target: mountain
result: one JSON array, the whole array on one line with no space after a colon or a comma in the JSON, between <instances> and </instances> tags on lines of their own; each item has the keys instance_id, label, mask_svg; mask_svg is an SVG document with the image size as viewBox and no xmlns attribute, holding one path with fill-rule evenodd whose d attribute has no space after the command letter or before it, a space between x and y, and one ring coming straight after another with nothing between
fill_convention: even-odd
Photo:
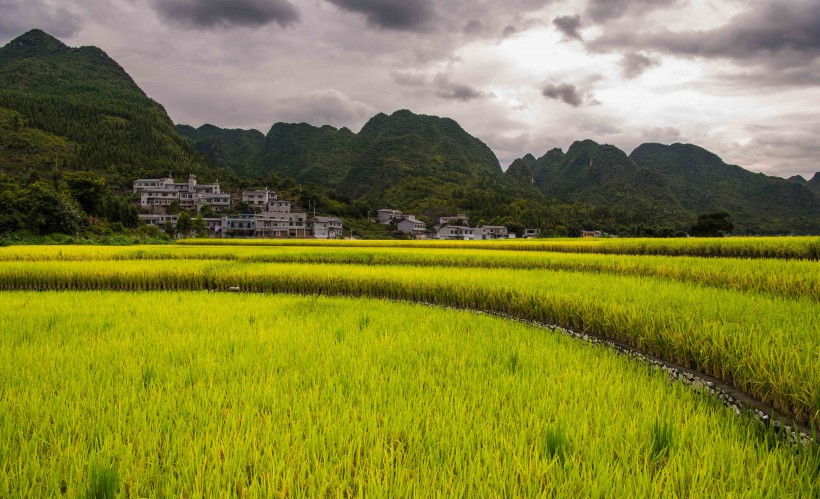
<instances>
[{"instance_id":1,"label":"mountain","mask_svg":"<svg viewBox=\"0 0 820 499\"><path fill-rule=\"evenodd\" d=\"M808 187L814 192L816 196L820 197L820 172L816 172L812 178L808 182Z\"/></svg>"},{"instance_id":2,"label":"mountain","mask_svg":"<svg viewBox=\"0 0 820 499\"><path fill-rule=\"evenodd\" d=\"M299 124L276 123L268 133L265 144L257 159L258 168L261 173L274 173L335 190L352 198L361 198L375 204L393 205L416 210L437 207L441 209L458 209L451 199L454 188L462 188L483 179L492 182L504 182L502 170L493 152L482 142L465 131L452 119L417 114L402 109L390 115L381 113L370 119L357 134L346 128L337 129L330 126L317 127L303 123Z\"/></svg>"},{"instance_id":3,"label":"mountain","mask_svg":"<svg viewBox=\"0 0 820 499\"><path fill-rule=\"evenodd\" d=\"M186 125L177 125L176 129L179 134L188 139L195 148L213 164L226 169L239 176L246 177L253 177L259 174L255 160L256 156L262 149L265 143L265 135L257 130L229 129L223 129L209 124L196 128Z\"/></svg>"},{"instance_id":4,"label":"mountain","mask_svg":"<svg viewBox=\"0 0 820 499\"><path fill-rule=\"evenodd\" d=\"M574 142L565 155L561 150L553 149L536 161L533 167L536 185L549 197L572 203L584 203L600 206L619 207L633 211L653 214L653 222L672 222L680 219L686 211L664 186L664 179L653 170L641 167L632 160L622 150L610 145L602 145L590 140Z\"/></svg>"},{"instance_id":5,"label":"mountain","mask_svg":"<svg viewBox=\"0 0 820 499\"><path fill-rule=\"evenodd\" d=\"M534 184L535 182L534 176L531 167L534 163L535 157L528 155L533 161L528 160L526 157L517 159L508 167L504 174L508 179L525 184Z\"/></svg>"},{"instance_id":6,"label":"mountain","mask_svg":"<svg viewBox=\"0 0 820 499\"><path fill-rule=\"evenodd\" d=\"M650 143L639 146L630 156L637 164L655 171L663 178L665 188L669 190L685 209L693 213L727 211L732 215L736 226L740 231L772 233L794 231L816 233L820 228L820 197L806 184L758 173L753 173L738 166L726 164L716 155L700 147L690 144L678 144L666 145Z\"/></svg>"},{"instance_id":7,"label":"mountain","mask_svg":"<svg viewBox=\"0 0 820 499\"><path fill-rule=\"evenodd\" d=\"M310 125L277 123L271 129L259 160L261 170L274 172L307 182L319 182L352 196L372 194L374 187L389 189L409 180L421 178L456 183L467 181L481 176L500 177L502 172L495 154L483 143L463 130L456 122L450 119L416 114L406 110L401 110L389 115L381 113L371 118L357 135L345 128L339 129L328 126L318 128Z\"/></svg>"},{"instance_id":8,"label":"mountain","mask_svg":"<svg viewBox=\"0 0 820 499\"><path fill-rule=\"evenodd\" d=\"M543 190L547 184L551 184L554 180L554 176L558 171L558 165L564 158L564 152L559 148L555 148L550 150L531 165L535 182L538 187Z\"/></svg>"},{"instance_id":9,"label":"mountain","mask_svg":"<svg viewBox=\"0 0 820 499\"><path fill-rule=\"evenodd\" d=\"M38 164L40 169L51 168L55 162L65 167L105 172L114 182L125 186L136 177L171 173L180 176L193 173L212 177L221 172L209 164L190 144L178 134L163 107L146 96L124 69L98 47L71 48L41 30L31 30L0 48L0 110L7 117L13 112L19 114L16 123L74 145L67 150L56 154L45 164L33 158L22 162Z\"/></svg>"}]
</instances>

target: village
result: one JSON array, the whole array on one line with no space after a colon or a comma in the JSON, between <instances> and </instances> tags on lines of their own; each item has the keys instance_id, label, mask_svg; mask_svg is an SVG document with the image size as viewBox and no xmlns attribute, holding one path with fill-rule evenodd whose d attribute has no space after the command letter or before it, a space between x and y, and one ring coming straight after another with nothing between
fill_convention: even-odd
<instances>
[{"instance_id":1,"label":"village","mask_svg":"<svg viewBox=\"0 0 820 499\"><path fill-rule=\"evenodd\" d=\"M204 236L216 238L250 238L339 239L356 237L351 233L346 234L341 218L302 211L289 200L281 199L276 191L267 189L241 191L241 200L247 213L231 214L232 195L222 191L218 181L211 184L198 184L195 175L189 175L187 182L175 182L172 177L157 179L139 179L133 182L133 194L138 195L140 208L144 211L138 217L148 225L157 227L160 231L186 236L193 228L178 231L181 213L196 213ZM484 225L471 228L468 216L462 213L437 218L439 223L430 228L413 214L407 214L395 209L379 209L375 218L369 218L373 222L389 226L397 233L413 239L474 240L514 239L518 236L502 225ZM540 229L525 229L522 238L540 237ZM583 237L602 237L600 232L584 231Z\"/></svg>"}]
</instances>

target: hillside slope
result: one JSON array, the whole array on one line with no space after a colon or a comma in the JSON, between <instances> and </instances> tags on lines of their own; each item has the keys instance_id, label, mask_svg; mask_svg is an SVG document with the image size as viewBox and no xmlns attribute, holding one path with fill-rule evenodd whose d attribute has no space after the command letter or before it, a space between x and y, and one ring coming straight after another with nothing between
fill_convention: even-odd
<instances>
[{"instance_id":1,"label":"hillside slope","mask_svg":"<svg viewBox=\"0 0 820 499\"><path fill-rule=\"evenodd\" d=\"M97 47L70 48L55 38L39 30L31 30L0 48L0 107L20 112L29 127L67 140L76 144L75 154L65 160L72 167L104 172L116 182L123 184L139 176L195 173L208 177L219 173L178 133L163 107L146 96L124 69Z\"/></svg>"},{"instance_id":2,"label":"hillside slope","mask_svg":"<svg viewBox=\"0 0 820 499\"><path fill-rule=\"evenodd\" d=\"M759 232L820 231L820 199L808 186L784 179L751 172L735 165L728 165L716 155L700 147L690 144L643 144L632 152L630 158L640 165L658 172L664 180L665 186L686 209L694 213L728 211L742 230L753 233Z\"/></svg>"}]
</instances>

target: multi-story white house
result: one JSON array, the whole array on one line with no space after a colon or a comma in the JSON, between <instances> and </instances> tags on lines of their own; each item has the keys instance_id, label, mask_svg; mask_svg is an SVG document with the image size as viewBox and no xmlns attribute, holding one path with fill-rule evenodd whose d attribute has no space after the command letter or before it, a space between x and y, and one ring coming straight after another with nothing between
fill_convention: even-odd
<instances>
[{"instance_id":1,"label":"multi-story white house","mask_svg":"<svg viewBox=\"0 0 820 499\"><path fill-rule=\"evenodd\" d=\"M399 232L411 234L416 238L422 238L426 236L426 224L423 222L416 219L412 216L411 216L399 222L396 227Z\"/></svg>"},{"instance_id":2,"label":"multi-story white house","mask_svg":"<svg viewBox=\"0 0 820 499\"><path fill-rule=\"evenodd\" d=\"M231 198L229 194L200 194L195 196L196 200L195 203L197 211L201 210L203 206L208 205L216 212L221 212L230 209L231 203Z\"/></svg>"},{"instance_id":3,"label":"multi-story white house","mask_svg":"<svg viewBox=\"0 0 820 499\"><path fill-rule=\"evenodd\" d=\"M230 196L221 194L219 182L212 184L197 184L196 175L189 175L188 181L183 183L177 183L170 177L159 179L138 179L133 184L133 192L140 195L140 206L149 208L166 207L177 201L182 208L189 209L199 209L205 204L211 204L217 212L230 207Z\"/></svg>"},{"instance_id":4,"label":"multi-story white house","mask_svg":"<svg viewBox=\"0 0 820 499\"><path fill-rule=\"evenodd\" d=\"M292 202L288 200L282 200L278 199L272 199L267 203L265 212L276 213L290 213L292 209Z\"/></svg>"},{"instance_id":5,"label":"multi-story white house","mask_svg":"<svg viewBox=\"0 0 820 499\"><path fill-rule=\"evenodd\" d=\"M541 229L536 228L534 229L525 229L524 234L524 238L536 238L540 236L541 234Z\"/></svg>"},{"instance_id":6,"label":"multi-story white house","mask_svg":"<svg viewBox=\"0 0 820 499\"><path fill-rule=\"evenodd\" d=\"M339 218L333 217L318 216L313 218L312 222L313 236L318 239L335 239L342 236L343 232L343 227L342 222Z\"/></svg>"},{"instance_id":7,"label":"multi-story white house","mask_svg":"<svg viewBox=\"0 0 820 499\"><path fill-rule=\"evenodd\" d=\"M449 225L444 225L439 227L436 233L436 237L439 239L452 240L474 240L474 233L475 229L469 227Z\"/></svg>"},{"instance_id":8,"label":"multi-story white house","mask_svg":"<svg viewBox=\"0 0 820 499\"><path fill-rule=\"evenodd\" d=\"M242 192L242 201L247 204L255 208L259 208L263 209L267 207L270 201L277 200L278 198L278 192L269 190L267 188L263 190L248 190Z\"/></svg>"},{"instance_id":9,"label":"multi-story white house","mask_svg":"<svg viewBox=\"0 0 820 499\"><path fill-rule=\"evenodd\" d=\"M474 232L474 239L480 240L503 239L509 238L508 228L503 226L498 226L484 225L486 226L477 227Z\"/></svg>"},{"instance_id":10,"label":"multi-story white house","mask_svg":"<svg viewBox=\"0 0 820 499\"><path fill-rule=\"evenodd\" d=\"M282 238L304 238L312 236L312 232L307 223L307 215L303 212L265 212L257 216L256 221L257 228L256 235L259 237Z\"/></svg>"}]
</instances>

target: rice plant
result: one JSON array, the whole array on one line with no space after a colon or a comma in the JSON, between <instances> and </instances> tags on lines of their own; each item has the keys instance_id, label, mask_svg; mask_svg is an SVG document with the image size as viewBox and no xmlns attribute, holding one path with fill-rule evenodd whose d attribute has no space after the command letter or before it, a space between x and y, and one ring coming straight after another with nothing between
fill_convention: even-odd
<instances>
[{"instance_id":1,"label":"rice plant","mask_svg":"<svg viewBox=\"0 0 820 499\"><path fill-rule=\"evenodd\" d=\"M667 377L606 349L592 347L551 331L474 313L365 299L175 292L2 292L0 317L0 497L44 497L57 495L106 497L275 496L579 496L640 497L686 495L694 497L751 496L762 490L776 497L812 497L818 494L815 454L766 443L757 425ZM510 374L512 352L519 352L516 373ZM647 452L663 457L659 462L647 458ZM56 317L48 333L42 327Z\"/></svg>"}]
</instances>

